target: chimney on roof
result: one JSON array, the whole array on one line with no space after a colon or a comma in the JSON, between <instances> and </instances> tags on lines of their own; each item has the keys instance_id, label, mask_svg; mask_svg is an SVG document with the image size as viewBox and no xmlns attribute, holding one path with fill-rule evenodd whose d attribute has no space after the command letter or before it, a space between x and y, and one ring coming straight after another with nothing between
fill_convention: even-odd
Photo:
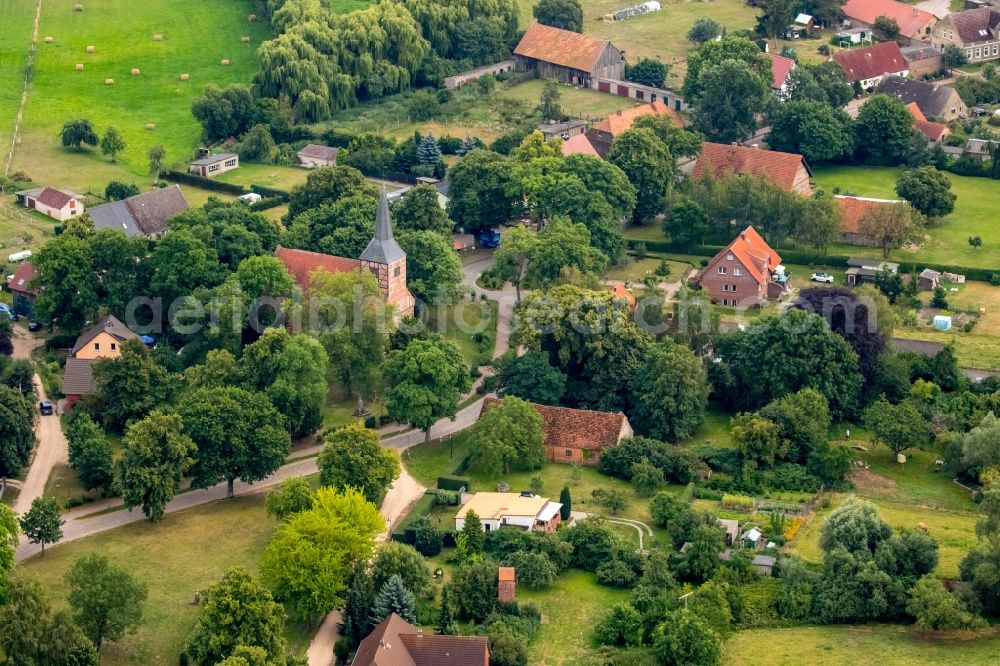
<instances>
[{"instance_id":1,"label":"chimney on roof","mask_svg":"<svg viewBox=\"0 0 1000 666\"><path fill-rule=\"evenodd\" d=\"M616 115L620 117L622 115L622 111L620 109L616 111Z\"/></svg>"},{"instance_id":2,"label":"chimney on roof","mask_svg":"<svg viewBox=\"0 0 1000 666\"><path fill-rule=\"evenodd\" d=\"M738 142L734 141L732 142L731 143L731 147L735 148L738 147Z\"/></svg>"},{"instance_id":3,"label":"chimney on roof","mask_svg":"<svg viewBox=\"0 0 1000 666\"><path fill-rule=\"evenodd\" d=\"M745 230L740 233L740 238L745 241L747 240L747 234Z\"/></svg>"}]
</instances>

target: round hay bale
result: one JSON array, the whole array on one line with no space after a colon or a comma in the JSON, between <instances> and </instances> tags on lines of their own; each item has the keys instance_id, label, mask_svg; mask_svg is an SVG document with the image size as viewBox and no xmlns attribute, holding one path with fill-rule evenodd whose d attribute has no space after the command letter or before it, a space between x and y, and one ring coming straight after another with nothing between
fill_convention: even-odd
<instances>
[{"instance_id":1,"label":"round hay bale","mask_svg":"<svg viewBox=\"0 0 1000 666\"><path fill-rule=\"evenodd\" d=\"M93 45L88 45L86 48L86 52L89 53L94 53L96 49L95 48Z\"/></svg>"},{"instance_id":2,"label":"round hay bale","mask_svg":"<svg viewBox=\"0 0 1000 666\"><path fill-rule=\"evenodd\" d=\"M250 37L248 36L243 36L241 39L242 43L249 43L250 41Z\"/></svg>"},{"instance_id":3,"label":"round hay bale","mask_svg":"<svg viewBox=\"0 0 1000 666\"><path fill-rule=\"evenodd\" d=\"M228 66L231 64L229 59L222 59L221 61L221 65L224 66Z\"/></svg>"},{"instance_id":4,"label":"round hay bale","mask_svg":"<svg viewBox=\"0 0 1000 666\"><path fill-rule=\"evenodd\" d=\"M163 38L161 34L154 34L152 37L153 41L157 41L158 42L163 40Z\"/></svg>"},{"instance_id":5,"label":"round hay bale","mask_svg":"<svg viewBox=\"0 0 1000 666\"><path fill-rule=\"evenodd\" d=\"M83 71L84 69L84 65L81 63L79 63L75 65L75 70L78 71Z\"/></svg>"},{"instance_id":6,"label":"round hay bale","mask_svg":"<svg viewBox=\"0 0 1000 666\"><path fill-rule=\"evenodd\" d=\"M52 36L46 36L44 39L45 43L53 43L54 39Z\"/></svg>"},{"instance_id":7,"label":"round hay bale","mask_svg":"<svg viewBox=\"0 0 1000 666\"><path fill-rule=\"evenodd\" d=\"M248 22L255 22L257 18L255 14L252 14L248 15Z\"/></svg>"},{"instance_id":8,"label":"round hay bale","mask_svg":"<svg viewBox=\"0 0 1000 666\"><path fill-rule=\"evenodd\" d=\"M153 123L148 123L144 126L146 130L155 130L156 125Z\"/></svg>"},{"instance_id":9,"label":"round hay bale","mask_svg":"<svg viewBox=\"0 0 1000 666\"><path fill-rule=\"evenodd\" d=\"M114 85L114 79L108 78L109 79L105 79L105 85Z\"/></svg>"},{"instance_id":10,"label":"round hay bale","mask_svg":"<svg viewBox=\"0 0 1000 666\"><path fill-rule=\"evenodd\" d=\"M181 73L183 74L180 74L180 80L183 81L188 81L189 79L189 74L185 73Z\"/></svg>"},{"instance_id":11,"label":"round hay bale","mask_svg":"<svg viewBox=\"0 0 1000 666\"><path fill-rule=\"evenodd\" d=\"M131 75L134 76L139 76L140 74L140 69L136 68L132 68L131 71Z\"/></svg>"},{"instance_id":12,"label":"round hay bale","mask_svg":"<svg viewBox=\"0 0 1000 666\"><path fill-rule=\"evenodd\" d=\"M82 12L83 10L83 5L81 4L75 4L74 9L74 11L78 12Z\"/></svg>"}]
</instances>

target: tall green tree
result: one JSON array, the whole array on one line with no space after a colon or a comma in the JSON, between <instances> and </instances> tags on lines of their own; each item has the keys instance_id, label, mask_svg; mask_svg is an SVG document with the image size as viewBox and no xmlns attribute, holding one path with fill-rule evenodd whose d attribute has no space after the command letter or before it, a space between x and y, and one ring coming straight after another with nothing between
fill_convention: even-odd
<instances>
[{"instance_id":1,"label":"tall green tree","mask_svg":"<svg viewBox=\"0 0 1000 666\"><path fill-rule=\"evenodd\" d=\"M745 459L758 462L766 466L771 464L778 458L783 458L787 453L787 440L781 439L779 426L773 422L757 414L741 413L731 418L731 436L738 449Z\"/></svg>"},{"instance_id":2,"label":"tall green tree","mask_svg":"<svg viewBox=\"0 0 1000 666\"><path fill-rule=\"evenodd\" d=\"M438 232L426 230L405 232L398 234L398 241L407 256L407 284L413 295L429 303L453 301L459 294L463 277L461 260L453 248L450 235L447 239Z\"/></svg>"},{"instance_id":3,"label":"tall green tree","mask_svg":"<svg viewBox=\"0 0 1000 666\"><path fill-rule=\"evenodd\" d=\"M919 239L923 227L921 215L908 203L902 204L879 206L873 208L859 220L859 231L863 234L873 238L877 246L881 248L883 259L888 258L891 249L899 247L908 242Z\"/></svg>"},{"instance_id":4,"label":"tall green tree","mask_svg":"<svg viewBox=\"0 0 1000 666\"><path fill-rule=\"evenodd\" d=\"M439 203L439 194L435 188L421 183L408 191L392 208L392 221L396 232L411 231L432 231L440 234L450 240L453 227L453 223Z\"/></svg>"},{"instance_id":5,"label":"tall green tree","mask_svg":"<svg viewBox=\"0 0 1000 666\"><path fill-rule=\"evenodd\" d=\"M356 422L325 434L324 447L317 460L320 476L320 484L341 490L348 486L361 489L368 501L378 504L391 484L400 473L399 455L392 449L380 446L378 431L365 428L363 424Z\"/></svg>"},{"instance_id":6,"label":"tall green tree","mask_svg":"<svg viewBox=\"0 0 1000 666\"><path fill-rule=\"evenodd\" d=\"M151 177L153 183L156 184L159 180L159 176L163 170L166 158L166 149L161 145L155 145L149 149L147 154L148 162L148 172Z\"/></svg>"},{"instance_id":7,"label":"tall green tree","mask_svg":"<svg viewBox=\"0 0 1000 666\"><path fill-rule=\"evenodd\" d=\"M543 120L562 120L563 114L560 102L561 94L558 83L553 79L549 79L544 82L538 108L538 110Z\"/></svg>"},{"instance_id":8,"label":"tall green tree","mask_svg":"<svg viewBox=\"0 0 1000 666\"><path fill-rule=\"evenodd\" d=\"M95 147L98 145L99 139L90 121L86 119L77 119L75 120L67 121L63 126L60 132L60 137L63 147L80 150L83 144Z\"/></svg>"},{"instance_id":9,"label":"tall green tree","mask_svg":"<svg viewBox=\"0 0 1000 666\"><path fill-rule=\"evenodd\" d=\"M275 602L270 592L254 580L250 573L240 567L233 567L226 572L220 581L212 585L201 593L203 600L197 621L185 645L185 653L196 664L215 664L233 654L239 646L251 646L262 649L267 657L267 663L284 663L286 647L284 632L285 614L281 604Z\"/></svg>"},{"instance_id":10,"label":"tall green tree","mask_svg":"<svg viewBox=\"0 0 1000 666\"><path fill-rule=\"evenodd\" d=\"M626 62L626 69L625 76L626 80L633 81L645 85L658 88L662 88L665 84L666 77L669 71L669 66L657 59L647 58L642 58L634 65L630 65Z\"/></svg>"},{"instance_id":11,"label":"tall green tree","mask_svg":"<svg viewBox=\"0 0 1000 666\"><path fill-rule=\"evenodd\" d=\"M278 489L268 492L265 501L265 506L269 515L281 520L312 507L313 501L313 488L307 480L297 477L284 479Z\"/></svg>"},{"instance_id":12,"label":"tall green tree","mask_svg":"<svg viewBox=\"0 0 1000 666\"><path fill-rule=\"evenodd\" d=\"M143 620L144 606L148 592L147 585L138 581L124 568L110 562L103 554L91 553L79 557L64 576L69 587L68 600L76 623L99 650L105 640L118 641L127 634L134 633Z\"/></svg>"},{"instance_id":13,"label":"tall green tree","mask_svg":"<svg viewBox=\"0 0 1000 666\"><path fill-rule=\"evenodd\" d=\"M97 281L92 269L93 256L88 242L73 236L64 234L45 244L31 260L38 273L32 285L41 288L33 304L33 315L38 321L50 322L71 333L80 332L84 322L95 319L98 305Z\"/></svg>"},{"instance_id":14,"label":"tall green tree","mask_svg":"<svg viewBox=\"0 0 1000 666\"><path fill-rule=\"evenodd\" d=\"M820 533L820 547L826 552L830 552L837 548L842 548L852 553L861 553L874 554L880 545L891 537L892 530L880 515L876 506L869 501L853 499L832 512L822 527Z\"/></svg>"},{"instance_id":15,"label":"tall green tree","mask_svg":"<svg viewBox=\"0 0 1000 666\"><path fill-rule=\"evenodd\" d=\"M486 409L473 427L473 437L478 443L478 454L486 468L495 472L509 473L513 463L517 469L538 469L544 464L545 450L542 429L542 418L530 403L513 396L508 396Z\"/></svg>"},{"instance_id":16,"label":"tall green tree","mask_svg":"<svg viewBox=\"0 0 1000 666\"><path fill-rule=\"evenodd\" d=\"M382 585L376 597L371 613L371 619L374 624L379 623L393 613L397 614L404 620L411 623L416 623L416 611L415 598L413 592L406 588L400 576L394 574Z\"/></svg>"},{"instance_id":17,"label":"tall green tree","mask_svg":"<svg viewBox=\"0 0 1000 666\"><path fill-rule=\"evenodd\" d=\"M882 397L864 411L864 421L867 428L871 431L873 440L887 446L895 455L926 442L928 433L927 424L917 408L909 400L894 406Z\"/></svg>"},{"instance_id":18,"label":"tall green tree","mask_svg":"<svg viewBox=\"0 0 1000 666\"><path fill-rule=\"evenodd\" d=\"M645 363L630 383L633 408L630 415L639 429L658 439L674 441L691 437L703 421L708 397L708 388L706 374L702 363L689 348L679 345L668 339L659 345L652 347Z\"/></svg>"},{"instance_id":19,"label":"tall green tree","mask_svg":"<svg viewBox=\"0 0 1000 666\"><path fill-rule=\"evenodd\" d=\"M36 497L32 502L29 509L20 519L21 530L31 543L40 544L43 557L45 544L58 542L63 537L62 526L66 521L61 520L59 506L57 500L51 497L46 498Z\"/></svg>"},{"instance_id":20,"label":"tall green tree","mask_svg":"<svg viewBox=\"0 0 1000 666\"><path fill-rule=\"evenodd\" d=\"M34 408L32 402L18 390L5 386L0 386L0 478L15 477L28 465L35 442L34 423Z\"/></svg>"},{"instance_id":21,"label":"tall green tree","mask_svg":"<svg viewBox=\"0 0 1000 666\"><path fill-rule=\"evenodd\" d=\"M583 33L583 11L579 0L542 0L533 7L533 15L539 23L550 26L579 33Z\"/></svg>"},{"instance_id":22,"label":"tall green tree","mask_svg":"<svg viewBox=\"0 0 1000 666\"><path fill-rule=\"evenodd\" d=\"M74 623L67 612L53 613L37 583L31 581L11 580L8 603L0 606L0 654L5 654L5 663L15 666L34 666L44 664L57 664L69 666L99 666L99 657L93 644Z\"/></svg>"},{"instance_id":23,"label":"tall green tree","mask_svg":"<svg viewBox=\"0 0 1000 666\"><path fill-rule=\"evenodd\" d=\"M0 506L0 608L7 600L7 575L13 567L15 562L15 554L18 543L18 537L21 530L17 516L11 508L5 504Z\"/></svg>"},{"instance_id":24,"label":"tall green tree","mask_svg":"<svg viewBox=\"0 0 1000 666\"><path fill-rule=\"evenodd\" d=\"M909 202L917 211L929 218L940 218L952 212L957 198L955 194L951 192L951 181L946 175L932 166L925 166L920 168L906 170L897 178L895 190L898 195Z\"/></svg>"},{"instance_id":25,"label":"tall green tree","mask_svg":"<svg viewBox=\"0 0 1000 666\"><path fill-rule=\"evenodd\" d=\"M985 626L985 621L964 608L960 600L947 589L939 578L929 574L918 581L910 592L910 599L907 605L907 612L916 619L916 624L920 629L936 631L952 631L960 629L973 629Z\"/></svg>"},{"instance_id":26,"label":"tall green tree","mask_svg":"<svg viewBox=\"0 0 1000 666\"><path fill-rule=\"evenodd\" d=\"M585 274L590 273L600 273L607 264L607 257L599 250L591 246L591 232L582 224L573 223L568 218L558 217L549 222L537 235L537 241L525 273L525 279L529 285L547 286L553 284L565 269L574 268Z\"/></svg>"},{"instance_id":27,"label":"tall green tree","mask_svg":"<svg viewBox=\"0 0 1000 666\"><path fill-rule=\"evenodd\" d=\"M709 227L708 218L702 206L693 200L684 200L671 207L667 214L662 226L664 233L670 237L671 242L684 247L689 248L701 243Z\"/></svg>"},{"instance_id":28,"label":"tall green tree","mask_svg":"<svg viewBox=\"0 0 1000 666\"><path fill-rule=\"evenodd\" d=\"M462 547L466 555L476 555L482 553L485 547L485 532L480 518L474 510L469 509L465 515L462 529L459 537L462 543Z\"/></svg>"},{"instance_id":29,"label":"tall green tree","mask_svg":"<svg viewBox=\"0 0 1000 666\"><path fill-rule=\"evenodd\" d=\"M112 164L117 161L117 156L125 150L127 145L123 136L119 130L113 126L108 126L100 141L100 147L102 154L110 156Z\"/></svg>"},{"instance_id":30,"label":"tall green tree","mask_svg":"<svg viewBox=\"0 0 1000 666\"><path fill-rule=\"evenodd\" d=\"M370 574L376 589L380 589L392 576L400 577L405 587L416 595L420 593L430 584L430 573L427 562L424 558L413 546L393 541L389 541L379 548L372 562Z\"/></svg>"},{"instance_id":31,"label":"tall green tree","mask_svg":"<svg viewBox=\"0 0 1000 666\"><path fill-rule=\"evenodd\" d=\"M247 483L253 483L268 476L282 465L290 449L290 438L287 422L264 394L252 392L235 387L199 389L188 394L178 403L177 412L183 423L183 431L197 446L196 462L191 469L193 487L206 488L222 481L227 482L227 497L233 497L234 482L238 478Z\"/></svg>"},{"instance_id":32,"label":"tall green tree","mask_svg":"<svg viewBox=\"0 0 1000 666\"><path fill-rule=\"evenodd\" d=\"M723 34L723 27L713 19L707 16L702 16L694 20L691 28L686 35L687 39L695 44L700 45L714 39Z\"/></svg>"},{"instance_id":33,"label":"tall green tree","mask_svg":"<svg viewBox=\"0 0 1000 666\"><path fill-rule=\"evenodd\" d=\"M768 68L749 64L739 60L725 60L720 63L706 66L700 70L696 95L688 100L694 107L694 127L708 138L721 143L747 140L758 130L758 116L765 111L772 98L770 72L761 71Z\"/></svg>"},{"instance_id":34,"label":"tall green tree","mask_svg":"<svg viewBox=\"0 0 1000 666\"><path fill-rule=\"evenodd\" d=\"M823 102L808 100L792 100L779 105L771 117L771 132L768 136L768 143L775 150L801 154L810 165L851 156L854 151L853 121L846 113Z\"/></svg>"},{"instance_id":35,"label":"tall green tree","mask_svg":"<svg viewBox=\"0 0 1000 666\"><path fill-rule=\"evenodd\" d=\"M102 359L94 364L93 371L96 395L101 399L103 423L108 429L121 432L129 422L141 419L155 409L168 402L172 392L172 379L164 368L155 361L146 346L137 338L120 343L120 357Z\"/></svg>"},{"instance_id":36,"label":"tall green tree","mask_svg":"<svg viewBox=\"0 0 1000 666\"><path fill-rule=\"evenodd\" d=\"M174 496L184 474L194 462L191 457L196 449L194 442L182 430L183 425L180 416L154 411L142 420L131 425L126 431L123 441L121 454L115 461L115 474L114 489L121 495L124 504L129 510L139 505L147 517L154 523L163 517L166 505Z\"/></svg>"},{"instance_id":37,"label":"tall green tree","mask_svg":"<svg viewBox=\"0 0 1000 666\"><path fill-rule=\"evenodd\" d=\"M663 210L663 198L667 195L675 170L675 162L666 145L649 129L641 127L627 130L614 139L608 160L623 171L637 191L637 200L633 215L633 223L652 217Z\"/></svg>"},{"instance_id":38,"label":"tall green tree","mask_svg":"<svg viewBox=\"0 0 1000 666\"><path fill-rule=\"evenodd\" d=\"M530 351L518 356L511 352L493 361L497 379L497 394L503 396L515 396L527 401L545 405L559 405L566 388L566 375L551 365L547 354L539 351Z\"/></svg>"},{"instance_id":39,"label":"tall green tree","mask_svg":"<svg viewBox=\"0 0 1000 666\"><path fill-rule=\"evenodd\" d=\"M76 472L81 485L86 490L100 489L104 492L109 491L113 483L113 450L106 435L96 423L84 412L72 412L65 433L68 442L69 462Z\"/></svg>"},{"instance_id":40,"label":"tall green tree","mask_svg":"<svg viewBox=\"0 0 1000 666\"><path fill-rule=\"evenodd\" d=\"M389 384L386 394L386 404L389 415L395 419L408 422L425 433L425 441L430 442L432 424L442 417L455 418L461 396L471 387L471 377L459 350L453 343L439 336L427 339L414 339L405 348L393 351L383 365L383 374Z\"/></svg>"},{"instance_id":41,"label":"tall green tree","mask_svg":"<svg viewBox=\"0 0 1000 666\"><path fill-rule=\"evenodd\" d=\"M658 664L666 666L715 666L721 663L721 640L717 632L697 616L684 609L673 611L654 633L652 650Z\"/></svg>"},{"instance_id":42,"label":"tall green tree","mask_svg":"<svg viewBox=\"0 0 1000 666\"><path fill-rule=\"evenodd\" d=\"M912 139L915 132L913 116L902 102L894 96L883 94L875 94L862 106L855 124L856 140L859 154L868 164L893 166L902 163L912 143Z\"/></svg>"},{"instance_id":43,"label":"tall green tree","mask_svg":"<svg viewBox=\"0 0 1000 666\"><path fill-rule=\"evenodd\" d=\"M463 157L461 161L450 170L448 216L467 233L477 233L482 230L494 228L508 221L513 213L514 198L508 195L512 174L512 162L508 157L492 151L475 150Z\"/></svg>"}]
</instances>

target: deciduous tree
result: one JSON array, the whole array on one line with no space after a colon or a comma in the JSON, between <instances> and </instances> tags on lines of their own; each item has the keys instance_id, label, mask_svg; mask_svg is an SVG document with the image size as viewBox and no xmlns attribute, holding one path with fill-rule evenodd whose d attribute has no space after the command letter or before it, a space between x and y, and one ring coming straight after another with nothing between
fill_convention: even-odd
<instances>
[{"instance_id":1,"label":"deciduous tree","mask_svg":"<svg viewBox=\"0 0 1000 666\"><path fill-rule=\"evenodd\" d=\"M630 385L633 408L629 413L639 430L659 439L673 441L690 438L703 420L708 396L708 390L705 370L701 362L689 348L668 340L649 349L646 362L635 376Z\"/></svg>"},{"instance_id":2,"label":"deciduous tree","mask_svg":"<svg viewBox=\"0 0 1000 666\"><path fill-rule=\"evenodd\" d=\"M902 162L911 145L911 140L915 132L913 116L900 100L892 96L884 94L875 94L862 106L855 125L857 146L860 154L869 164L884 165L896 165Z\"/></svg>"},{"instance_id":3,"label":"deciduous tree","mask_svg":"<svg viewBox=\"0 0 1000 666\"><path fill-rule=\"evenodd\" d=\"M378 431L365 428L363 424L356 422L328 433L324 438L325 443L317 461L320 472L320 484L342 490L348 486L361 489L368 501L378 504L391 484L400 473L399 457L395 450L381 447Z\"/></svg>"},{"instance_id":4,"label":"deciduous tree","mask_svg":"<svg viewBox=\"0 0 1000 666\"><path fill-rule=\"evenodd\" d=\"M166 370L154 360L145 345L137 338L120 343L120 355L116 358L104 358L94 364L93 372L96 395L101 399L103 424L109 429L121 432L129 422L141 419L155 409L167 403L172 392L172 380Z\"/></svg>"},{"instance_id":5,"label":"deciduous tree","mask_svg":"<svg viewBox=\"0 0 1000 666\"><path fill-rule=\"evenodd\" d=\"M675 169L675 162L666 145L649 129L641 127L628 129L614 139L608 160L623 171L636 189L637 195L636 204L633 214L633 221L638 222L654 216L663 209L663 199L667 194Z\"/></svg>"},{"instance_id":6,"label":"deciduous tree","mask_svg":"<svg viewBox=\"0 0 1000 666\"><path fill-rule=\"evenodd\" d=\"M654 636L652 650L658 664L662 666L715 666L721 663L721 640L718 634L702 620L689 611L681 609L672 612L665 621L658 627Z\"/></svg>"},{"instance_id":7,"label":"deciduous tree","mask_svg":"<svg viewBox=\"0 0 1000 666\"><path fill-rule=\"evenodd\" d=\"M575 32L583 32L583 11L579 0L541 0L533 9L533 14L536 20L541 24Z\"/></svg>"},{"instance_id":8,"label":"deciduous tree","mask_svg":"<svg viewBox=\"0 0 1000 666\"><path fill-rule=\"evenodd\" d=\"M772 115L771 122L772 129L768 137L768 144L775 150L801 154L811 164L840 159L854 153L853 121L841 110L822 102L808 100L794 101L782 103Z\"/></svg>"},{"instance_id":9,"label":"deciduous tree","mask_svg":"<svg viewBox=\"0 0 1000 666\"><path fill-rule=\"evenodd\" d=\"M66 574L65 578L69 587L68 600L76 623L99 651L104 640L117 641L127 634L134 633L143 620L144 606L148 592L147 585L138 581L124 568L110 562L104 555L92 553L79 557Z\"/></svg>"},{"instance_id":10,"label":"deciduous tree","mask_svg":"<svg viewBox=\"0 0 1000 666\"><path fill-rule=\"evenodd\" d=\"M479 455L487 468L496 472L510 473L513 464L516 469L539 469L544 462L545 452L542 431L542 419L536 410L527 402L517 397L508 396L484 411L479 420L473 427L475 440L478 444Z\"/></svg>"},{"instance_id":11,"label":"deciduous tree","mask_svg":"<svg viewBox=\"0 0 1000 666\"><path fill-rule=\"evenodd\" d=\"M32 502L30 508L20 519L21 530L31 543L40 544L43 557L45 544L58 542L63 537L62 526L66 521L61 520L59 506L57 500L51 497L46 498L36 497Z\"/></svg>"},{"instance_id":12,"label":"deciduous tree","mask_svg":"<svg viewBox=\"0 0 1000 666\"><path fill-rule=\"evenodd\" d=\"M467 233L476 233L482 230L494 228L508 221L513 211L513 197L508 195L512 174L512 164L509 158L491 151L475 150L466 155L449 173L449 192L448 215Z\"/></svg>"},{"instance_id":13,"label":"deciduous tree","mask_svg":"<svg viewBox=\"0 0 1000 666\"><path fill-rule=\"evenodd\" d=\"M642 58L634 65L626 64L625 79L631 81L652 87L661 88L664 86L666 77L669 71L669 67L660 60L649 58Z\"/></svg>"},{"instance_id":14,"label":"deciduous tree","mask_svg":"<svg viewBox=\"0 0 1000 666\"><path fill-rule=\"evenodd\" d=\"M503 396L514 396L530 402L547 405L558 405L565 391L566 375L550 364L547 354L539 351L530 351L520 356L508 353L493 362L497 373L497 394Z\"/></svg>"},{"instance_id":15,"label":"deciduous tree","mask_svg":"<svg viewBox=\"0 0 1000 666\"><path fill-rule=\"evenodd\" d=\"M896 455L908 449L916 447L927 440L927 425L919 411L911 402L905 401L897 405L890 403L882 397L864 411L864 421L867 428L871 431L873 440L886 446Z\"/></svg>"},{"instance_id":16,"label":"deciduous tree","mask_svg":"<svg viewBox=\"0 0 1000 666\"><path fill-rule=\"evenodd\" d=\"M926 166L918 168L906 170L897 179L895 189L898 195L909 202L917 211L929 218L940 218L952 212L957 198L955 194L950 191L951 181L946 175L932 166Z\"/></svg>"},{"instance_id":17,"label":"deciduous tree","mask_svg":"<svg viewBox=\"0 0 1000 666\"><path fill-rule=\"evenodd\" d=\"M97 146L99 139L90 121L86 119L77 119L66 122L61 129L60 135L62 146L67 148L71 147L78 150L85 144L91 146Z\"/></svg>"},{"instance_id":18,"label":"deciduous tree","mask_svg":"<svg viewBox=\"0 0 1000 666\"><path fill-rule=\"evenodd\" d=\"M0 386L0 478L15 477L28 465L35 442L34 423L34 410L32 402L18 390L5 386Z\"/></svg>"},{"instance_id":19,"label":"deciduous tree","mask_svg":"<svg viewBox=\"0 0 1000 666\"><path fill-rule=\"evenodd\" d=\"M163 517L166 504L172 499L178 488L183 475L194 461L191 457L196 449L194 442L183 432L181 417L154 411L145 418L129 427L123 440L121 455L115 461L115 473L114 490L122 496L123 502L128 510L140 505L143 512L154 523Z\"/></svg>"},{"instance_id":20,"label":"deciduous tree","mask_svg":"<svg viewBox=\"0 0 1000 666\"><path fill-rule=\"evenodd\" d=\"M722 34L723 30L722 26L713 19L707 16L701 16L695 20L690 29L686 35L688 40L699 45L714 39Z\"/></svg>"},{"instance_id":21,"label":"deciduous tree","mask_svg":"<svg viewBox=\"0 0 1000 666\"><path fill-rule=\"evenodd\" d=\"M100 147L102 154L110 156L112 164L117 161L117 156L125 150L127 145L123 136L119 130L113 126L108 126L100 142Z\"/></svg>"}]
</instances>

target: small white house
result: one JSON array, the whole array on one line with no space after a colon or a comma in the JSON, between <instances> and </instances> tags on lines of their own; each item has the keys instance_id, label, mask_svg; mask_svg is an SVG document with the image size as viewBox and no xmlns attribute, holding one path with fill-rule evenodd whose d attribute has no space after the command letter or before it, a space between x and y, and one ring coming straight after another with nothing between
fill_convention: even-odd
<instances>
[{"instance_id":1,"label":"small white house","mask_svg":"<svg viewBox=\"0 0 1000 666\"><path fill-rule=\"evenodd\" d=\"M239 156L232 153L220 153L207 156L198 160L191 162L189 166L189 172L205 178L211 178L222 173L239 168Z\"/></svg>"},{"instance_id":2,"label":"small white house","mask_svg":"<svg viewBox=\"0 0 1000 666\"><path fill-rule=\"evenodd\" d=\"M559 524L561 504L531 493L478 492L473 495L465 505L461 507L455 519L455 529L461 531L465 524L465 519L469 512L473 512L480 518L484 531L489 532L494 531L503 526L515 527L529 531L554 531Z\"/></svg>"},{"instance_id":3,"label":"small white house","mask_svg":"<svg viewBox=\"0 0 1000 666\"><path fill-rule=\"evenodd\" d=\"M49 217L59 221L64 221L82 214L85 208L80 197L76 194L47 187L17 192L15 196L18 203L27 208L35 210Z\"/></svg>"}]
</instances>

